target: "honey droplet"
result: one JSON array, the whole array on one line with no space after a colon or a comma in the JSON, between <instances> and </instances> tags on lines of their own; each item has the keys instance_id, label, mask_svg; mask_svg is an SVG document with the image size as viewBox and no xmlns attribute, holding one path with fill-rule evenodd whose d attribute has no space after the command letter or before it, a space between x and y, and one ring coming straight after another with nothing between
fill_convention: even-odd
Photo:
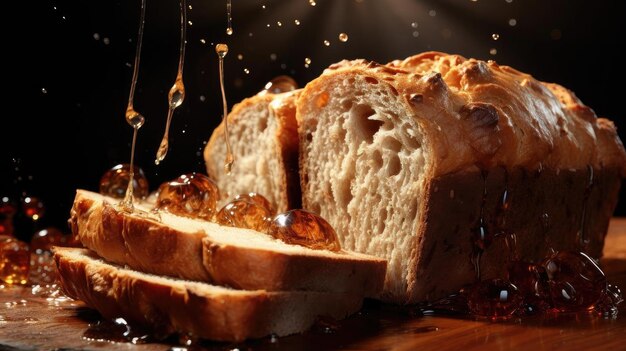
<instances>
[{"instance_id":1,"label":"honey droplet","mask_svg":"<svg viewBox=\"0 0 626 351\"><path fill-rule=\"evenodd\" d=\"M127 190L130 177L130 164L118 164L103 174L100 180L99 192L104 195L120 199L124 198ZM132 185L134 196L143 199L147 197L149 193L149 185L146 177L142 169L136 166L134 166L133 176L134 180Z\"/></svg>"},{"instance_id":2,"label":"honey droplet","mask_svg":"<svg viewBox=\"0 0 626 351\"><path fill-rule=\"evenodd\" d=\"M215 50L219 57L223 59L227 54L229 49L227 44L221 43L220 43L216 45Z\"/></svg>"},{"instance_id":3,"label":"honey droplet","mask_svg":"<svg viewBox=\"0 0 626 351\"><path fill-rule=\"evenodd\" d=\"M339 40L342 42L347 42L349 38L347 34L345 33L340 33L339 36Z\"/></svg>"},{"instance_id":4,"label":"honey droplet","mask_svg":"<svg viewBox=\"0 0 626 351\"><path fill-rule=\"evenodd\" d=\"M22 205L22 209L25 215L30 218L34 221L37 221L42 218L45 213L45 207L43 202L39 198L31 196L28 196L23 199Z\"/></svg>"},{"instance_id":5,"label":"honey droplet","mask_svg":"<svg viewBox=\"0 0 626 351\"><path fill-rule=\"evenodd\" d=\"M243 200L234 200L223 207L216 215L216 222L222 225L243 228L252 229L261 232L266 232L272 215L270 210L259 204L254 202L249 201Z\"/></svg>"},{"instance_id":6,"label":"honey droplet","mask_svg":"<svg viewBox=\"0 0 626 351\"><path fill-rule=\"evenodd\" d=\"M328 47L329 45L330 47L330 41L326 40L325 41L324 39L323 44Z\"/></svg>"},{"instance_id":7,"label":"honey droplet","mask_svg":"<svg viewBox=\"0 0 626 351\"><path fill-rule=\"evenodd\" d=\"M555 254L543 261L542 265L546 273L553 306L560 311L565 312L581 311L589 308L599 301L607 286L607 281L605 275L592 258L581 252L574 252L562 251Z\"/></svg>"},{"instance_id":8,"label":"honey droplet","mask_svg":"<svg viewBox=\"0 0 626 351\"><path fill-rule=\"evenodd\" d=\"M0 281L9 284L26 284L28 280L30 265L30 250L28 244L6 235L0 235Z\"/></svg>"},{"instance_id":9,"label":"honey droplet","mask_svg":"<svg viewBox=\"0 0 626 351\"><path fill-rule=\"evenodd\" d=\"M327 221L313 213L300 209L296 209L277 215L271 223L268 232L272 236L289 244L294 244L316 249L324 249L334 251L340 251L341 247L335 231Z\"/></svg>"},{"instance_id":10,"label":"honey droplet","mask_svg":"<svg viewBox=\"0 0 626 351\"><path fill-rule=\"evenodd\" d=\"M477 283L463 290L463 294L466 295L469 309L474 315L496 318L508 317L517 311L522 307L523 298L516 286L505 280L499 279L492 279Z\"/></svg>"},{"instance_id":11,"label":"honey droplet","mask_svg":"<svg viewBox=\"0 0 626 351\"><path fill-rule=\"evenodd\" d=\"M32 251L36 253L40 253L44 251L50 251L52 246L65 246L69 238L69 235L64 235L60 230L50 227L39 231L35 233L31 239L30 243L30 247Z\"/></svg>"},{"instance_id":12,"label":"honey droplet","mask_svg":"<svg viewBox=\"0 0 626 351\"><path fill-rule=\"evenodd\" d=\"M195 173L183 175L172 181L162 184L159 188L159 194L156 203L156 210L164 210L177 215L194 218L199 218L207 220L211 220L215 214L217 202L219 198L219 190L216 184L209 178L203 174Z\"/></svg>"},{"instance_id":13,"label":"honey droplet","mask_svg":"<svg viewBox=\"0 0 626 351\"><path fill-rule=\"evenodd\" d=\"M134 110L133 106L129 106L125 114L125 117L128 124L135 129L139 129L144 124L145 120L144 116L141 115L141 114Z\"/></svg>"},{"instance_id":14,"label":"honey droplet","mask_svg":"<svg viewBox=\"0 0 626 351\"><path fill-rule=\"evenodd\" d=\"M281 75L273 79L265 85L264 90L270 93L277 94L291 91L296 90L298 86L295 80L290 77L285 75Z\"/></svg>"},{"instance_id":15,"label":"honey droplet","mask_svg":"<svg viewBox=\"0 0 626 351\"><path fill-rule=\"evenodd\" d=\"M178 107L183 103L185 96L185 88L182 79L177 79L174 84L171 88L168 94L168 101L170 109L174 109Z\"/></svg>"},{"instance_id":16,"label":"honey droplet","mask_svg":"<svg viewBox=\"0 0 626 351\"><path fill-rule=\"evenodd\" d=\"M255 192L251 192L247 194L240 194L235 196L234 200L241 200L250 202L256 204L265 208L270 212L271 216L275 216L275 211L273 206L267 198Z\"/></svg>"},{"instance_id":17,"label":"honey droplet","mask_svg":"<svg viewBox=\"0 0 626 351\"><path fill-rule=\"evenodd\" d=\"M499 39L500 35L496 33L493 33L492 36L491 36L494 41L495 41Z\"/></svg>"},{"instance_id":18,"label":"honey droplet","mask_svg":"<svg viewBox=\"0 0 626 351\"><path fill-rule=\"evenodd\" d=\"M314 0L309 0L309 4L312 6L316 6L316 1Z\"/></svg>"},{"instance_id":19,"label":"honey droplet","mask_svg":"<svg viewBox=\"0 0 626 351\"><path fill-rule=\"evenodd\" d=\"M294 20L295 25L299 26L301 22L297 19Z\"/></svg>"}]
</instances>

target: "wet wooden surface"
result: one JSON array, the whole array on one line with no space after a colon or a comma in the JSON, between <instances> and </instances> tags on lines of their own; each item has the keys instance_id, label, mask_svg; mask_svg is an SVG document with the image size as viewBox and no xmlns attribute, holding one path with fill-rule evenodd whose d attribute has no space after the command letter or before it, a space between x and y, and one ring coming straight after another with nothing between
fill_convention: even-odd
<instances>
[{"instance_id":1,"label":"wet wooden surface","mask_svg":"<svg viewBox=\"0 0 626 351\"><path fill-rule=\"evenodd\" d=\"M626 303L620 304L620 315L615 319L606 319L590 314L565 314L536 317L515 318L504 322L491 322L487 320L440 316L416 317L406 310L369 301L360 313L336 325L319 325L307 333L283 338L267 338L242 344L194 343L188 350L230 350L236 348L243 350L425 350L450 350L626 350ZM86 308L79 302L34 295L31 288L5 288L0 290L0 350L32 350L49 349L82 350L173 350L180 346L176 339L135 345L129 342L114 342L99 340L98 313ZM611 282L626 289L626 218L612 220L607 240L602 266Z\"/></svg>"}]
</instances>

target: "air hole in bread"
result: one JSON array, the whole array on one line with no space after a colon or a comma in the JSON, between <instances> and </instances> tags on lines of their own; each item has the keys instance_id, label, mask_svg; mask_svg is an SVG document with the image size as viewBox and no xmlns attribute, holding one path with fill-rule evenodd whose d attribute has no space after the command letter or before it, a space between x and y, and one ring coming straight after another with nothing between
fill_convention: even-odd
<instances>
[{"instance_id":1,"label":"air hole in bread","mask_svg":"<svg viewBox=\"0 0 626 351\"><path fill-rule=\"evenodd\" d=\"M397 139L388 137L383 140L382 145L383 148L392 150L395 152L393 153L398 153L401 149L402 145L401 144Z\"/></svg>"},{"instance_id":2,"label":"air hole in bread","mask_svg":"<svg viewBox=\"0 0 626 351\"><path fill-rule=\"evenodd\" d=\"M417 202L415 201L410 203L409 204L409 208L407 214L406 220L411 221L413 221L415 218L417 214Z\"/></svg>"},{"instance_id":3,"label":"air hole in bread","mask_svg":"<svg viewBox=\"0 0 626 351\"><path fill-rule=\"evenodd\" d=\"M377 221L377 225L376 225L378 233L382 233L384 230L388 215L388 211L384 208L383 208L379 211L379 215Z\"/></svg>"},{"instance_id":4,"label":"air hole in bread","mask_svg":"<svg viewBox=\"0 0 626 351\"><path fill-rule=\"evenodd\" d=\"M306 140L310 142L312 141L313 137L312 138L312 133L307 133L306 136Z\"/></svg>"},{"instance_id":5,"label":"air hole in bread","mask_svg":"<svg viewBox=\"0 0 626 351\"><path fill-rule=\"evenodd\" d=\"M374 134L380 129L384 122L371 118L377 113L368 105L361 104L353 107L350 112L350 117L351 121L354 125L354 129L356 134L360 140L365 140L368 144L372 143Z\"/></svg>"},{"instance_id":6,"label":"air hole in bread","mask_svg":"<svg viewBox=\"0 0 626 351\"><path fill-rule=\"evenodd\" d=\"M341 106L343 111L348 111L352 108L354 101L350 99L345 99L341 101Z\"/></svg>"},{"instance_id":7,"label":"air hole in bread","mask_svg":"<svg viewBox=\"0 0 626 351\"><path fill-rule=\"evenodd\" d=\"M259 121L259 132L263 132L267 129L268 125L268 119L266 118L260 118Z\"/></svg>"},{"instance_id":8,"label":"air hole in bread","mask_svg":"<svg viewBox=\"0 0 626 351\"><path fill-rule=\"evenodd\" d=\"M343 181L339 181L336 185L336 192L335 196L337 205L341 207L347 207L349 203L353 197L351 193L350 184L350 180L345 180ZM353 177L349 177L349 179Z\"/></svg>"},{"instance_id":9,"label":"air hole in bread","mask_svg":"<svg viewBox=\"0 0 626 351\"><path fill-rule=\"evenodd\" d=\"M397 153L391 153L388 157L388 161L386 169L386 175L389 176L394 176L399 174L401 170L402 169L401 164L399 157Z\"/></svg>"},{"instance_id":10,"label":"air hole in bread","mask_svg":"<svg viewBox=\"0 0 626 351\"><path fill-rule=\"evenodd\" d=\"M378 84L378 80L376 78L370 77L365 77L365 81L368 83L373 84Z\"/></svg>"},{"instance_id":11,"label":"air hole in bread","mask_svg":"<svg viewBox=\"0 0 626 351\"><path fill-rule=\"evenodd\" d=\"M371 161L371 165L373 169L378 170L382 168L383 162L382 155L380 151L378 150L374 150L372 154Z\"/></svg>"}]
</instances>

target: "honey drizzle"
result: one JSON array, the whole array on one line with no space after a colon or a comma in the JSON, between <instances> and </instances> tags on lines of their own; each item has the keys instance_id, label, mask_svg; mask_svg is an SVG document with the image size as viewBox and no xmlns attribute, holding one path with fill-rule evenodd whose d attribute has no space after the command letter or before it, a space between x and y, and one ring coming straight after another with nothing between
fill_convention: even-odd
<instances>
[{"instance_id":1,"label":"honey drizzle","mask_svg":"<svg viewBox=\"0 0 626 351\"><path fill-rule=\"evenodd\" d=\"M232 153L230 144L229 139L228 120L227 115L228 110L224 84L224 79L223 58L227 55L228 51L228 45L221 43L216 45L215 49L219 59L219 76L221 93L222 97L223 111L224 135L226 146L226 150L227 152L224 167L225 171L229 174L231 173L233 162L234 164L234 157Z\"/></svg>"},{"instance_id":2,"label":"honey drizzle","mask_svg":"<svg viewBox=\"0 0 626 351\"><path fill-rule=\"evenodd\" d=\"M168 114L164 134L156 155L155 164L158 165L163 161L168 151L169 145L169 130L174 111L177 108L183 103L185 96L185 89L183 81L183 72L185 52L186 43L187 17L187 9L186 0L180 0L181 12L180 17L181 25L179 58L177 76L175 81L168 94Z\"/></svg>"},{"instance_id":3,"label":"honey drizzle","mask_svg":"<svg viewBox=\"0 0 626 351\"><path fill-rule=\"evenodd\" d=\"M132 212L134 208L133 203L134 162L134 158L136 141L139 128L144 124L145 118L135 110L133 105L135 89L138 76L140 62L140 58L145 18L146 0L141 0L141 9L138 33L135 59L127 109L125 115L126 120L133 128L133 136L131 148L129 180L124 199L119 204L124 211Z\"/></svg>"},{"instance_id":4,"label":"honey drizzle","mask_svg":"<svg viewBox=\"0 0 626 351\"><path fill-rule=\"evenodd\" d=\"M227 26L226 33L227 35L231 35L233 34L232 21L232 7L231 0L227 0L226 4L227 14Z\"/></svg>"}]
</instances>

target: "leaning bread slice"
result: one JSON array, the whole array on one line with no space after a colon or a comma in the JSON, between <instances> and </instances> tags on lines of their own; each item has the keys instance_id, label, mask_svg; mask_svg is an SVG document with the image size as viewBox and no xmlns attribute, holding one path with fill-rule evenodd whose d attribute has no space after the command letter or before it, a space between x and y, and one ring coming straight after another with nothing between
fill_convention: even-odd
<instances>
[{"instance_id":1,"label":"leaning bread slice","mask_svg":"<svg viewBox=\"0 0 626 351\"><path fill-rule=\"evenodd\" d=\"M269 291L288 290L301 290L358 293L373 297L381 291L386 271L386 261L372 256L344 251L336 252L311 249L295 245L290 245L264 234L251 230L221 226L215 223L176 216L165 212L160 212L160 221L140 214L129 214L117 209L116 200L88 191L78 190L71 213L70 221L74 234L78 236L84 246L94 251L106 260L148 273L161 274L185 279L210 282L242 289L264 289ZM139 204L137 209L148 211Z\"/></svg>"},{"instance_id":2,"label":"leaning bread slice","mask_svg":"<svg viewBox=\"0 0 626 351\"><path fill-rule=\"evenodd\" d=\"M300 90L290 92L277 94L264 91L237 104L228 115L230 140L235 161L230 174L225 171L224 162L226 155L226 145L224 141L224 123L220 124L213 133L204 151L204 157L209 176L216 181L225 198L231 198L239 194L254 191L266 196L279 212L294 208L300 208L301 199L298 166L298 137L295 116L295 102Z\"/></svg>"},{"instance_id":3,"label":"leaning bread slice","mask_svg":"<svg viewBox=\"0 0 626 351\"><path fill-rule=\"evenodd\" d=\"M245 339L262 337L270 334L285 335L301 332L309 328L319 315L340 319L358 311L362 302L362 296L348 294L298 291L288 292L276 292L235 290L210 284L173 279L142 273L110 264L84 249L56 248L54 257L58 268L61 283L66 294L72 298L81 300L98 311L106 318L125 318L129 323L144 326L161 335L176 333L189 333L202 338L224 341L240 341Z\"/></svg>"}]
</instances>

